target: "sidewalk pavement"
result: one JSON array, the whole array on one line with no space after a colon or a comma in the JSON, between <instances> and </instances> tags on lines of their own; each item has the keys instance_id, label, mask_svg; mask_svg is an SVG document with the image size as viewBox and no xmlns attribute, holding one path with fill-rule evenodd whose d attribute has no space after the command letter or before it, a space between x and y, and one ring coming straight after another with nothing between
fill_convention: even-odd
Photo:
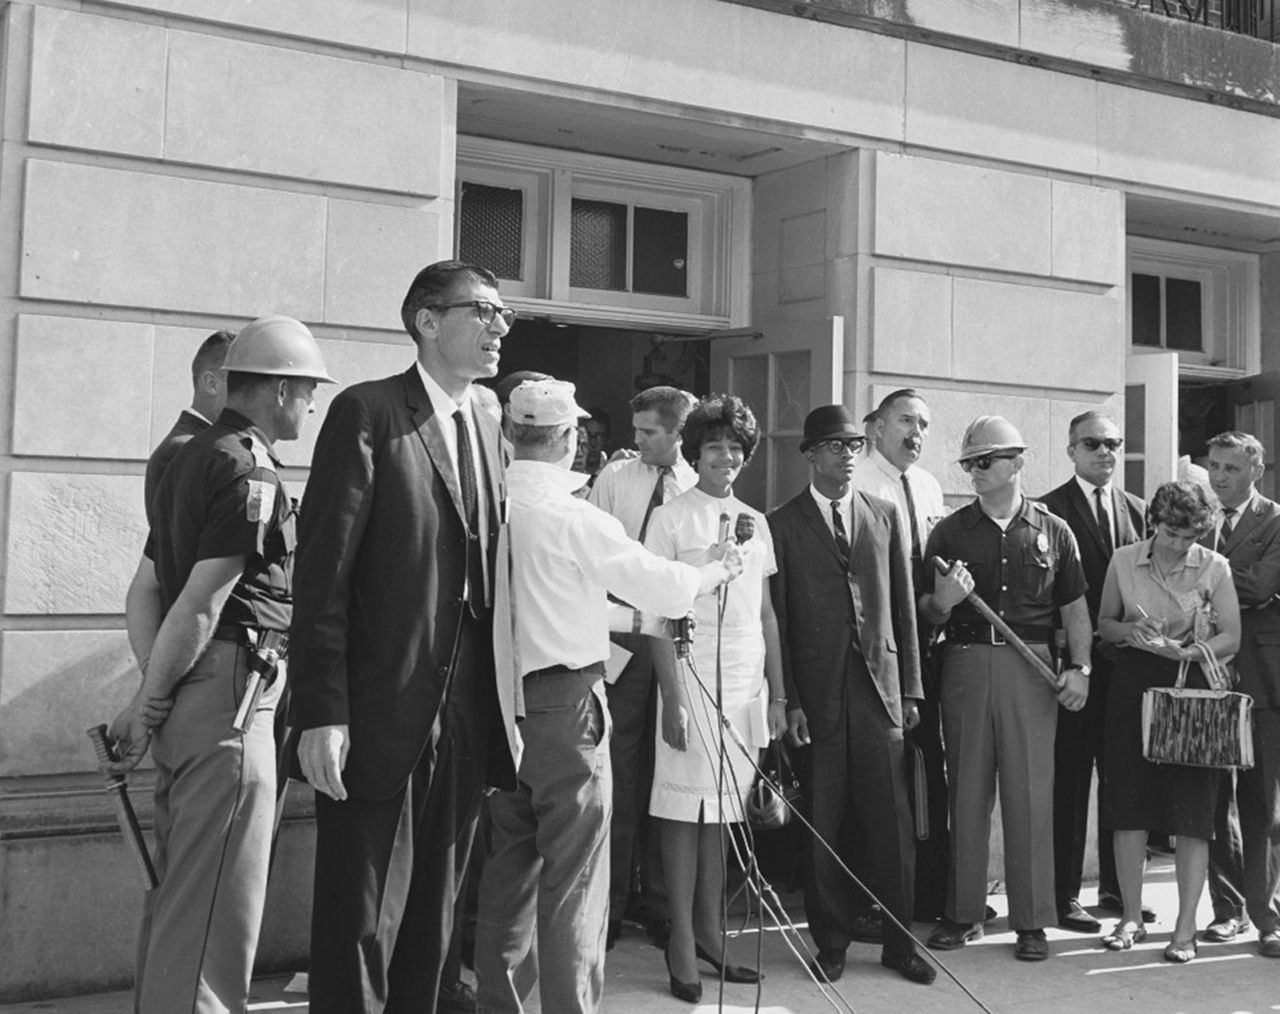
<instances>
[{"instance_id":1,"label":"sidewalk pavement","mask_svg":"<svg viewBox=\"0 0 1280 1014\"><path fill-rule=\"evenodd\" d=\"M1149 864L1144 899L1160 915L1145 943L1124 954L1102 950L1097 938L1048 929L1053 957L1041 963L1016 962L1012 954L1013 934L1007 926L1003 894L990 898L1000 915L987 926L986 938L961 950L937 955L993 1014L1075 1014L1125 1011L1134 1014L1256 1014L1280 1010L1280 960L1260 958L1252 930L1235 944L1201 944L1199 958L1179 967L1161 960L1177 908L1171 858L1157 857ZM828 1010L866 1014L965 1014L982 1010L943 972L931 988L908 983L879 964L879 946L855 943L850 947L845 975L835 986L843 997L824 998L775 928L764 933L763 964L767 974L760 997L759 1014L804 1014ZM704 1014L717 1010L719 985L703 968L704 1002L694 1008L669 996L661 954L630 926L608 958L604 1010L608 1014ZM0 1006L1 1014L129 1014L129 993L114 993ZM249 1011L307 1011L306 996L286 991L290 975L256 980ZM756 1008L755 986L725 986L723 1010L728 1014L748 1014ZM734 963L754 964L758 935L754 929L740 933L730 946ZM798 894L782 898L793 920L803 926L803 911ZM1202 928L1212 920L1206 893L1198 923ZM917 923L916 936L926 939L931 927ZM1093 901L1093 891L1088 888L1082 902ZM527 1010L542 1013L535 999ZM802 928L803 945L813 946ZM1104 931L1115 921L1106 917Z\"/></svg>"}]
</instances>

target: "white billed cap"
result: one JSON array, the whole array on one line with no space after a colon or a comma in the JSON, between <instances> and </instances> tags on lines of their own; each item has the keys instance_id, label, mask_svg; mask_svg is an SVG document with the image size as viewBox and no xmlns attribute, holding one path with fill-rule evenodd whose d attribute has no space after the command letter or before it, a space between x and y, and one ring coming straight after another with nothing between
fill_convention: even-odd
<instances>
[{"instance_id":1,"label":"white billed cap","mask_svg":"<svg viewBox=\"0 0 1280 1014\"><path fill-rule=\"evenodd\" d=\"M523 382L511 391L508 409L513 422L524 425L545 426L573 423L582 418L589 418L590 414L577 405L575 399L575 385L569 382L550 379Z\"/></svg>"}]
</instances>

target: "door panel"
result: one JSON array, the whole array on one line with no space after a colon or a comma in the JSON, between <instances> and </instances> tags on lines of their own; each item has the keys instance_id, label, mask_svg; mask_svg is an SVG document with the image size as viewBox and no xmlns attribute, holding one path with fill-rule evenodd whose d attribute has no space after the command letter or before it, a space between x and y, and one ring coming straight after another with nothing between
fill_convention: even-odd
<instances>
[{"instance_id":1,"label":"door panel","mask_svg":"<svg viewBox=\"0 0 1280 1014\"><path fill-rule=\"evenodd\" d=\"M1276 404L1280 399L1280 373L1270 372L1251 376L1241 383L1231 385L1227 391L1227 398L1234 415L1234 428L1256 436L1264 446L1266 470L1257 485L1265 496L1275 500L1277 486L1274 468L1276 447L1280 434L1277 430Z\"/></svg>"},{"instance_id":2,"label":"door panel","mask_svg":"<svg viewBox=\"0 0 1280 1014\"><path fill-rule=\"evenodd\" d=\"M1126 359L1125 390L1125 489L1147 500L1160 484L1175 478L1178 451L1178 355L1174 353L1130 354Z\"/></svg>"},{"instance_id":3,"label":"door panel","mask_svg":"<svg viewBox=\"0 0 1280 1014\"><path fill-rule=\"evenodd\" d=\"M716 339L711 342L711 389L736 394L751 407L761 428L761 439L756 451L734 488L745 502L765 511L793 495L808 479L807 464L798 451L805 417L813 407L843 401L844 318L835 316L821 321L787 325L759 338Z\"/></svg>"}]
</instances>

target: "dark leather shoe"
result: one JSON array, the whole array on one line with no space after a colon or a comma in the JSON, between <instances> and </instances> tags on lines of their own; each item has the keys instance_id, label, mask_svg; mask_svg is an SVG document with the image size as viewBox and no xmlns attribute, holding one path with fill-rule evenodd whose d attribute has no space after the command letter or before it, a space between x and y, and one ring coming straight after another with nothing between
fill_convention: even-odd
<instances>
[{"instance_id":1,"label":"dark leather shoe","mask_svg":"<svg viewBox=\"0 0 1280 1014\"><path fill-rule=\"evenodd\" d=\"M1098 933L1101 928L1101 923L1084 909L1076 899L1071 899L1065 907L1059 910L1058 917L1058 926L1062 928L1073 932L1091 934Z\"/></svg>"},{"instance_id":2,"label":"dark leather shoe","mask_svg":"<svg viewBox=\"0 0 1280 1014\"><path fill-rule=\"evenodd\" d=\"M700 981L689 983L681 982L671 971L669 951L664 950L664 958L669 976L669 986L672 996L682 1001L695 1004L700 1003L702 996L702 985Z\"/></svg>"},{"instance_id":3,"label":"dark leather shoe","mask_svg":"<svg viewBox=\"0 0 1280 1014\"><path fill-rule=\"evenodd\" d=\"M1250 927L1250 921L1246 918L1229 917L1225 919L1213 921L1202 933L1202 939L1209 942L1222 943L1232 942L1242 933L1247 931Z\"/></svg>"},{"instance_id":4,"label":"dark leather shoe","mask_svg":"<svg viewBox=\"0 0 1280 1014\"><path fill-rule=\"evenodd\" d=\"M754 984L763 980L764 976L760 971L746 966L732 965L722 965L719 959L711 954L700 945L695 944L696 957L712 966L716 973L725 983L746 984Z\"/></svg>"},{"instance_id":5,"label":"dark leather shoe","mask_svg":"<svg viewBox=\"0 0 1280 1014\"><path fill-rule=\"evenodd\" d=\"M816 957L809 963L809 968L820 981L835 982L842 977L845 966L845 954L841 951L819 949Z\"/></svg>"},{"instance_id":6,"label":"dark leather shoe","mask_svg":"<svg viewBox=\"0 0 1280 1014\"><path fill-rule=\"evenodd\" d=\"M981 923L967 924L961 924L945 919L934 929L928 940L927 945L930 949L939 950L954 950L983 937L984 931Z\"/></svg>"},{"instance_id":7,"label":"dark leather shoe","mask_svg":"<svg viewBox=\"0 0 1280 1014\"><path fill-rule=\"evenodd\" d=\"M883 967L895 970L905 979L914 983L928 985L933 983L936 978L936 970L918 952L912 951L907 953L895 954L882 953L880 961Z\"/></svg>"},{"instance_id":8,"label":"dark leather shoe","mask_svg":"<svg viewBox=\"0 0 1280 1014\"><path fill-rule=\"evenodd\" d=\"M470 985L464 981L458 980L453 983L442 983L439 989L436 1011L440 1014L473 1014L477 1009L476 994Z\"/></svg>"},{"instance_id":9,"label":"dark leather shoe","mask_svg":"<svg viewBox=\"0 0 1280 1014\"><path fill-rule=\"evenodd\" d=\"M1118 896L1109 894L1099 894L1097 907L1113 914L1123 916L1124 910L1122 901ZM1156 921L1157 916L1154 910L1144 905L1141 909L1142 919L1145 924L1150 924Z\"/></svg>"},{"instance_id":10,"label":"dark leather shoe","mask_svg":"<svg viewBox=\"0 0 1280 1014\"><path fill-rule=\"evenodd\" d=\"M1039 961L1047 959L1050 955L1049 947L1044 930L1017 931L1017 938L1015 946L1015 957L1020 960L1029 961Z\"/></svg>"},{"instance_id":11,"label":"dark leather shoe","mask_svg":"<svg viewBox=\"0 0 1280 1014\"><path fill-rule=\"evenodd\" d=\"M1275 958L1280 958L1280 932L1272 930L1268 932L1260 933L1258 941L1258 951L1260 955Z\"/></svg>"},{"instance_id":12,"label":"dark leather shoe","mask_svg":"<svg viewBox=\"0 0 1280 1014\"><path fill-rule=\"evenodd\" d=\"M985 905L984 912L983 922L989 922L995 919L999 913L990 905Z\"/></svg>"},{"instance_id":13,"label":"dark leather shoe","mask_svg":"<svg viewBox=\"0 0 1280 1014\"><path fill-rule=\"evenodd\" d=\"M853 940L861 942L878 943L883 940L881 917L879 913L854 916L851 922L850 935Z\"/></svg>"}]
</instances>

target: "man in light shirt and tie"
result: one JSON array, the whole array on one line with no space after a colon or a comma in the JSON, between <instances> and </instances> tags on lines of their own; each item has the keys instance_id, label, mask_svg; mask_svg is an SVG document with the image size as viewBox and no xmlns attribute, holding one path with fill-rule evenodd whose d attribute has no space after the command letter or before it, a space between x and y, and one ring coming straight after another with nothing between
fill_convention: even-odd
<instances>
[{"instance_id":1,"label":"man in light shirt and tie","mask_svg":"<svg viewBox=\"0 0 1280 1014\"><path fill-rule=\"evenodd\" d=\"M852 488L896 504L904 533L909 537L913 586L919 586L922 550L933 524L947 512L938 480L918 465L930 427L929 407L919 393L910 388L891 391L868 418L867 431L871 444L867 456L859 459L851 479ZM920 722L908 736L924 755L929 814L927 839L916 841L915 915L918 919L935 920L942 914L946 898L946 872L949 856L946 778L944 768L937 681L927 644L921 644L921 666L925 697L920 703Z\"/></svg>"},{"instance_id":2,"label":"man in light shirt and tie","mask_svg":"<svg viewBox=\"0 0 1280 1014\"><path fill-rule=\"evenodd\" d=\"M699 568L660 558L629 537L618 520L572 495L588 477L569 470L575 455L580 417L572 384L553 380L525 382L513 390L506 415L515 457L506 472L509 518L499 542L495 598L494 651L499 680L511 684L524 718L519 727L523 742L516 789L490 795L491 845L481 880L476 947L477 998L480 1011L519 1014L536 978L540 980L541 1010L562 1014L591 1014L599 1009L602 995L612 776L608 756L609 716L602 684L611 618L607 592L659 616L680 617L692 610L695 597L719 587L741 571L741 561L732 538L711 549L712 561Z\"/></svg>"},{"instance_id":3,"label":"man in light shirt and tie","mask_svg":"<svg viewBox=\"0 0 1280 1014\"><path fill-rule=\"evenodd\" d=\"M612 640L632 655L615 681L606 685L614 725L610 751L615 774L613 823L611 833L611 878L608 946L612 946L620 933L623 914L627 906L636 856L644 869L646 852L640 845L640 820L647 809L653 769L653 735L650 717L656 709L656 679L650 640L635 631L613 633ZM649 519L656 507L694 486L697 475L680 454L682 425L696 399L675 387L657 386L638 393L630 402L637 456L610 463L599 474L589 496L590 502L621 522L628 536L643 545ZM666 913L653 877L642 875L641 882L646 890L646 919L651 929L661 924Z\"/></svg>"}]
</instances>

